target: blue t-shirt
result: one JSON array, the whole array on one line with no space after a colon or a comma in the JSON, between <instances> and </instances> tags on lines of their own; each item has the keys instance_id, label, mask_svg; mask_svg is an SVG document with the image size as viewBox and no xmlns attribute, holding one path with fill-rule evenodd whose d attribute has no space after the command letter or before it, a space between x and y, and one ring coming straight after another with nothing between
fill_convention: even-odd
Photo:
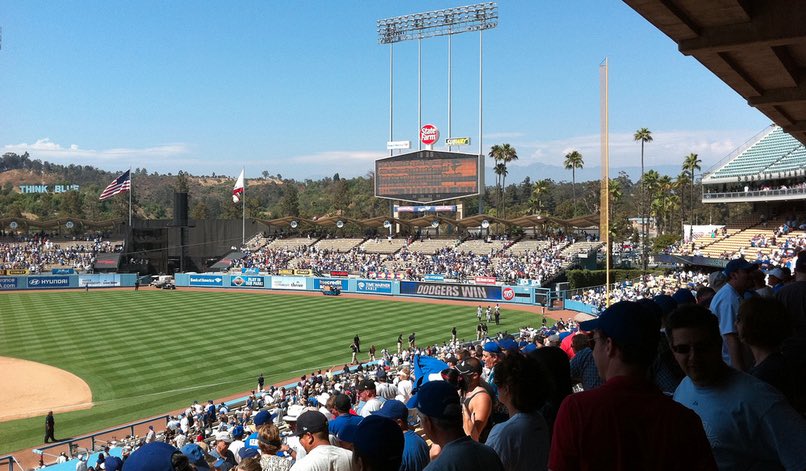
<instances>
[{"instance_id":1,"label":"blue t-shirt","mask_svg":"<svg viewBox=\"0 0 806 471\"><path fill-rule=\"evenodd\" d=\"M418 435L413 430L407 430L404 435L404 446L400 471L421 471L428 465L430 457L427 443Z\"/></svg>"},{"instance_id":2,"label":"blue t-shirt","mask_svg":"<svg viewBox=\"0 0 806 471\"><path fill-rule=\"evenodd\" d=\"M424 469L430 471L504 471L503 465L494 450L487 446L479 443L466 436L448 443L444 446L439 456Z\"/></svg>"},{"instance_id":3,"label":"blue t-shirt","mask_svg":"<svg viewBox=\"0 0 806 471\"><path fill-rule=\"evenodd\" d=\"M510 417L507 421L494 426L491 431L485 443L495 451L508 471L516 471L543 470L547 469L549 450L549 431L545 420L539 412L525 413L519 412Z\"/></svg>"},{"instance_id":4,"label":"blue t-shirt","mask_svg":"<svg viewBox=\"0 0 806 471\"><path fill-rule=\"evenodd\" d=\"M753 376L730 369L726 377L718 386L698 387L686 376L675 392L674 400L697 413L701 419L719 469L771 469L806 470L806 421L794 410L777 390Z\"/></svg>"},{"instance_id":5,"label":"blue t-shirt","mask_svg":"<svg viewBox=\"0 0 806 471\"><path fill-rule=\"evenodd\" d=\"M362 417L349 414L342 414L333 419L329 421L328 430L330 435L338 436L338 433L347 425L352 423L357 426L362 419Z\"/></svg>"}]
</instances>

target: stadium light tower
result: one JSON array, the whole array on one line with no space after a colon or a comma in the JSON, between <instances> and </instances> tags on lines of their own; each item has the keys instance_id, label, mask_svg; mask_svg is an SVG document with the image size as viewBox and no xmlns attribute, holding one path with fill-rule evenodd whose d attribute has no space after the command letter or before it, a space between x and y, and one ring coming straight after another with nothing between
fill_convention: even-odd
<instances>
[{"instance_id":1,"label":"stadium light tower","mask_svg":"<svg viewBox=\"0 0 806 471\"><path fill-rule=\"evenodd\" d=\"M482 85L483 31L498 26L498 6L494 1L465 6L406 15L377 20L378 40L380 44L390 44L389 141L393 142L393 111L394 107L393 96L393 48L395 43L410 40L418 40L418 129L422 129L421 43L422 39L443 36L448 36L448 138L453 137L451 128L452 90L451 37L456 34L479 31L479 133L478 141L480 172L484 174L482 133L483 129L483 89Z\"/></svg>"}]
</instances>

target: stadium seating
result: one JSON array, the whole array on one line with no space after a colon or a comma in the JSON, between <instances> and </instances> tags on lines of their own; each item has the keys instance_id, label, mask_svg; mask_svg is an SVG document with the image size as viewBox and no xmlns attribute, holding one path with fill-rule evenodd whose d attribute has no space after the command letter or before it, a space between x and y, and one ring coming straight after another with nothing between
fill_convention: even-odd
<instances>
[{"instance_id":1,"label":"stadium seating","mask_svg":"<svg viewBox=\"0 0 806 471\"><path fill-rule=\"evenodd\" d=\"M453 239L427 239L421 241L417 240L409 244L408 250L411 252L416 252L424 254L434 254L443 249L457 246L457 241Z\"/></svg>"},{"instance_id":2,"label":"stadium seating","mask_svg":"<svg viewBox=\"0 0 806 471\"><path fill-rule=\"evenodd\" d=\"M343 238L338 238L336 239L322 239L313 246L318 250L326 250L341 253L346 253L360 245L365 239Z\"/></svg>"},{"instance_id":3,"label":"stadium seating","mask_svg":"<svg viewBox=\"0 0 806 471\"><path fill-rule=\"evenodd\" d=\"M536 252L544 250L551 246L551 242L546 240L528 240L524 239L517 242L508 248L505 252L515 255L524 255L530 252Z\"/></svg>"},{"instance_id":4,"label":"stadium seating","mask_svg":"<svg viewBox=\"0 0 806 471\"><path fill-rule=\"evenodd\" d=\"M802 161L803 144L785 132L780 127L775 126L764 136L737 156L707 176L708 180L732 179L753 175L762 175L767 173L784 171L794 164L794 159L800 156Z\"/></svg>"},{"instance_id":5,"label":"stadium seating","mask_svg":"<svg viewBox=\"0 0 806 471\"><path fill-rule=\"evenodd\" d=\"M456 247L456 250L466 252L470 252L481 255L490 255L495 254L504 249L509 242L508 241L494 240L487 242L483 240L473 239L471 240L467 240Z\"/></svg>"},{"instance_id":6,"label":"stadium seating","mask_svg":"<svg viewBox=\"0 0 806 471\"><path fill-rule=\"evenodd\" d=\"M370 239L363 243L360 247L365 253L388 254L393 254L397 252L407 245L407 240L401 238L385 239L377 238L379 239Z\"/></svg>"},{"instance_id":7,"label":"stadium seating","mask_svg":"<svg viewBox=\"0 0 806 471\"><path fill-rule=\"evenodd\" d=\"M308 247L317 242L317 239L307 238L291 238L287 239L276 239L264 246L265 250L293 250L302 247Z\"/></svg>"}]
</instances>

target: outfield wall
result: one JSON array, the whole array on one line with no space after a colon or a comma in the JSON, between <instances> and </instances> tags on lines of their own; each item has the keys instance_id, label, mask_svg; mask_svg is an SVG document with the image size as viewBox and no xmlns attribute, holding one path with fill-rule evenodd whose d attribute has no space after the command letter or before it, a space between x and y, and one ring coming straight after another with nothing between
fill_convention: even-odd
<instances>
[{"instance_id":1,"label":"outfield wall","mask_svg":"<svg viewBox=\"0 0 806 471\"><path fill-rule=\"evenodd\" d=\"M491 285L478 285L432 282L323 277L287 276L244 274L185 274L175 274L175 280L177 287L269 289L296 291L319 291L325 286L338 287L342 292L349 293L396 296L410 296L490 302L535 304L535 291L542 289L527 286Z\"/></svg>"},{"instance_id":2,"label":"outfield wall","mask_svg":"<svg viewBox=\"0 0 806 471\"><path fill-rule=\"evenodd\" d=\"M36 290L80 288L97 288L120 287L134 287L137 279L137 274L54 274L32 275L0 276L0 291L17 290Z\"/></svg>"}]
</instances>

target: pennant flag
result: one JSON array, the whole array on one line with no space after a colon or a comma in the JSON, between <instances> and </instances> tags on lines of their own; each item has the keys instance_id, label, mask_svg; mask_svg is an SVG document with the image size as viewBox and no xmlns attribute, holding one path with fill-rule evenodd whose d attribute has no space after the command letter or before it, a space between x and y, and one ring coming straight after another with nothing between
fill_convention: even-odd
<instances>
[{"instance_id":1,"label":"pennant flag","mask_svg":"<svg viewBox=\"0 0 806 471\"><path fill-rule=\"evenodd\" d=\"M128 170L112 181L104 190L100 195L99 200L103 200L126 191L130 191L131 187L131 181L130 170Z\"/></svg>"},{"instance_id":2,"label":"pennant flag","mask_svg":"<svg viewBox=\"0 0 806 471\"><path fill-rule=\"evenodd\" d=\"M241 199L243 195L244 191L244 171L243 169L233 189L232 195L232 199L234 203L238 203Z\"/></svg>"}]
</instances>

